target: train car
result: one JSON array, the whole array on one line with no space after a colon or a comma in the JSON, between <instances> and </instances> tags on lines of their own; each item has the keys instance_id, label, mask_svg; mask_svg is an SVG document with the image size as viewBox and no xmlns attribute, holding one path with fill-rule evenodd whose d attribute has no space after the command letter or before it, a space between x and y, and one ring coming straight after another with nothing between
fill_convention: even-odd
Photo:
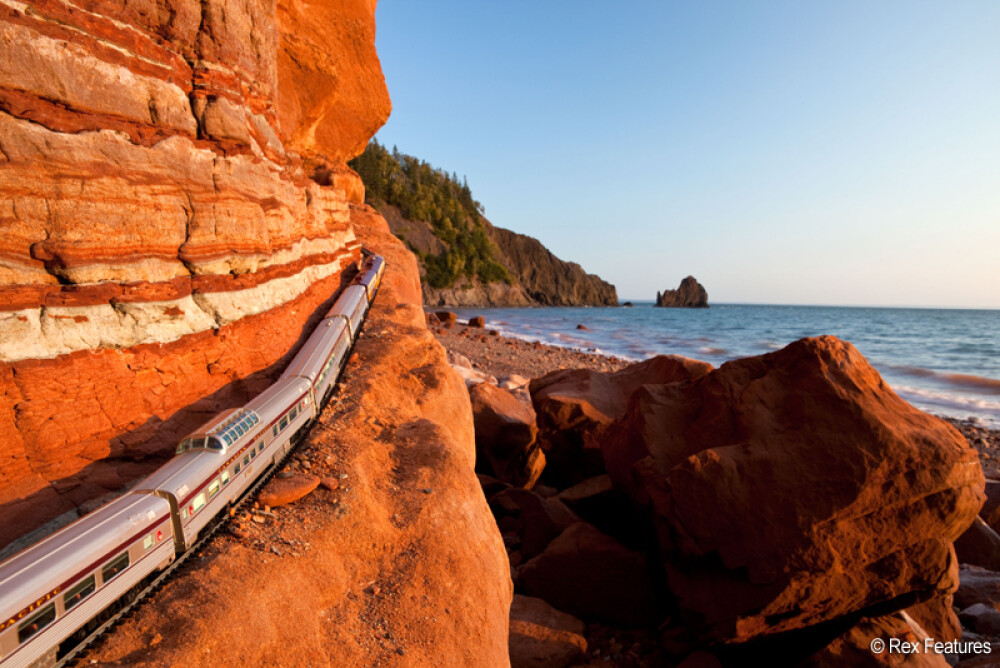
<instances>
[{"instance_id":1,"label":"train car","mask_svg":"<svg viewBox=\"0 0 1000 668\"><path fill-rule=\"evenodd\" d=\"M167 500L147 494L129 493L105 505L0 564L0 664L5 668L19 668L40 661L53 664L58 646L143 579L169 565L175 556L170 509Z\"/></svg>"},{"instance_id":2,"label":"train car","mask_svg":"<svg viewBox=\"0 0 1000 668\"><path fill-rule=\"evenodd\" d=\"M351 283L362 285L366 288L366 293L369 303L373 301L379 287L385 268L385 260L379 256L369 255L363 262L360 270L358 274Z\"/></svg>"},{"instance_id":3,"label":"train car","mask_svg":"<svg viewBox=\"0 0 1000 668\"><path fill-rule=\"evenodd\" d=\"M356 338L364 319L368 306L367 293L363 285L352 284L347 287L335 303L327 317L345 316L349 324L352 340Z\"/></svg>"},{"instance_id":4,"label":"train car","mask_svg":"<svg viewBox=\"0 0 1000 668\"><path fill-rule=\"evenodd\" d=\"M259 444L256 452L263 455L266 462L277 464L291 450L293 437L317 415L318 410L312 397L312 386L308 378L296 377L283 377L265 391L254 398L247 404L246 409L260 415L264 426L263 439L263 450ZM254 453L242 453L242 462L246 476L245 468L253 462Z\"/></svg>"},{"instance_id":5,"label":"train car","mask_svg":"<svg viewBox=\"0 0 1000 668\"><path fill-rule=\"evenodd\" d=\"M202 529L237 496L232 488L234 479L232 472L226 468L227 452L207 445L195 445L178 454L166 464L136 485L136 491L155 495L167 501L171 510L175 548L178 554L183 553L193 545Z\"/></svg>"},{"instance_id":6,"label":"train car","mask_svg":"<svg viewBox=\"0 0 1000 668\"><path fill-rule=\"evenodd\" d=\"M27 666L41 662L53 663L60 643L75 634L89 633L101 623L102 612L147 577L164 568L194 544L200 532L291 450L294 437L317 415L326 396L338 378L380 284L386 266L382 258L367 253L361 269L278 381L243 407L222 412L182 440L173 459L142 481L130 492L0 564L0 667Z\"/></svg>"},{"instance_id":7,"label":"train car","mask_svg":"<svg viewBox=\"0 0 1000 668\"><path fill-rule=\"evenodd\" d=\"M177 552L184 552L195 543L200 532L230 504L240 498L267 469L281 460L290 448L290 437L314 417L309 380L300 378L281 379L242 408L224 412L184 439L178 447L178 455L139 484L136 489L161 496L169 502L174 516L174 533Z\"/></svg>"},{"instance_id":8,"label":"train car","mask_svg":"<svg viewBox=\"0 0 1000 668\"><path fill-rule=\"evenodd\" d=\"M351 345L350 331L348 327L349 320L345 317L333 317L322 321L284 372L281 378L291 378L298 377L308 379L313 386L313 399L317 406L321 407L337 379L346 361Z\"/></svg>"}]
</instances>

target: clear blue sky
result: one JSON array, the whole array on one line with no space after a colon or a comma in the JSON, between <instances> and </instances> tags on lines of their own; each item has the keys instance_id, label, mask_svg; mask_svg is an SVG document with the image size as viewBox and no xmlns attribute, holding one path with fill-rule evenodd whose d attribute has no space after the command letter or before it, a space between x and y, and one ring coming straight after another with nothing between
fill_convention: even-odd
<instances>
[{"instance_id":1,"label":"clear blue sky","mask_svg":"<svg viewBox=\"0 0 1000 668\"><path fill-rule=\"evenodd\" d=\"M378 140L466 177L492 223L539 238L553 252L616 284L620 299L649 299L691 273L705 285L713 302L1000 307L1000 1L714 1L664 2L381 0L377 12L377 44L394 109Z\"/></svg>"}]
</instances>

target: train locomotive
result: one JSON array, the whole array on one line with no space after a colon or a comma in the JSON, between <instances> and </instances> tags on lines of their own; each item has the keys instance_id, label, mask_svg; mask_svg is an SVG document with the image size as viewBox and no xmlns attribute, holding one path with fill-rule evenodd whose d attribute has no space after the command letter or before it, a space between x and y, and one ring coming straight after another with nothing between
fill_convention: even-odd
<instances>
[{"instance_id":1,"label":"train locomotive","mask_svg":"<svg viewBox=\"0 0 1000 668\"><path fill-rule=\"evenodd\" d=\"M104 623L116 604L189 552L205 529L237 502L267 473L274 470L294 446L294 439L321 411L344 367L380 285L386 265L382 257L365 252L358 272L276 382L241 408L233 408L214 417L180 442L173 459L134 486L129 492L0 563L0 666L4 668L55 665L61 644L85 638Z\"/></svg>"}]
</instances>

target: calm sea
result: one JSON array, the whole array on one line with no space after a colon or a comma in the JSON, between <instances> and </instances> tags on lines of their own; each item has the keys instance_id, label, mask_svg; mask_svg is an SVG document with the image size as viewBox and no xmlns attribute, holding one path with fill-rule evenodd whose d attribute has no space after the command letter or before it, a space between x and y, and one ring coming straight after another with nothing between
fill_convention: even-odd
<instances>
[{"instance_id":1,"label":"calm sea","mask_svg":"<svg viewBox=\"0 0 1000 668\"><path fill-rule=\"evenodd\" d=\"M833 334L854 344L872 363L900 396L927 412L957 417L975 417L992 427L1000 427L1000 310L973 310L745 305L714 304L708 309L657 309L649 303L637 303L634 308L541 308L455 309L460 318L485 315L487 326L509 336L639 360L658 354L675 354L705 360L717 366L731 359L770 352L802 337ZM588 327L589 331L575 329L579 323Z\"/></svg>"}]
</instances>

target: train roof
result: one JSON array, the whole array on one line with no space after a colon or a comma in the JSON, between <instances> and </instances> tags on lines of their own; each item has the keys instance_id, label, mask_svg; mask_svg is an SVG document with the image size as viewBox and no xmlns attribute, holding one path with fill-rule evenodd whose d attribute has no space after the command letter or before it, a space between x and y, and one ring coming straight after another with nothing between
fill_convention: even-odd
<instances>
[{"instance_id":1,"label":"train roof","mask_svg":"<svg viewBox=\"0 0 1000 668\"><path fill-rule=\"evenodd\" d=\"M3 594L0 604L0 615L4 621L60 586L68 583L74 576L94 570L137 536L169 516L169 505L166 500L151 495L130 493L112 501L17 554L0 565L0 590Z\"/></svg>"},{"instance_id":2,"label":"train roof","mask_svg":"<svg viewBox=\"0 0 1000 668\"><path fill-rule=\"evenodd\" d=\"M227 461L226 453L220 451L203 449L193 449L176 455L160 468L135 486L134 491L147 491L156 490L170 493L175 496L179 504L183 504L187 497L205 482L212 478Z\"/></svg>"},{"instance_id":3,"label":"train roof","mask_svg":"<svg viewBox=\"0 0 1000 668\"><path fill-rule=\"evenodd\" d=\"M350 334L347 330L347 324L343 318L327 318L320 322L316 329L283 373L281 378L302 377L308 377L315 382L315 376L327 357L332 353L335 343L340 336L345 336L349 339ZM310 369L314 373L309 373Z\"/></svg>"},{"instance_id":4,"label":"train roof","mask_svg":"<svg viewBox=\"0 0 1000 668\"><path fill-rule=\"evenodd\" d=\"M261 417L261 426L266 429L289 408L297 399L310 390L312 384L307 378L299 377L287 377L283 376L266 390L255 397L247 404L246 408L253 411Z\"/></svg>"},{"instance_id":5,"label":"train roof","mask_svg":"<svg viewBox=\"0 0 1000 668\"><path fill-rule=\"evenodd\" d=\"M328 313L326 317L330 317L339 315L343 315L349 318L354 310L354 301L360 297L367 302L366 293L364 286L359 284L353 284L346 287L342 293Z\"/></svg>"}]
</instances>

